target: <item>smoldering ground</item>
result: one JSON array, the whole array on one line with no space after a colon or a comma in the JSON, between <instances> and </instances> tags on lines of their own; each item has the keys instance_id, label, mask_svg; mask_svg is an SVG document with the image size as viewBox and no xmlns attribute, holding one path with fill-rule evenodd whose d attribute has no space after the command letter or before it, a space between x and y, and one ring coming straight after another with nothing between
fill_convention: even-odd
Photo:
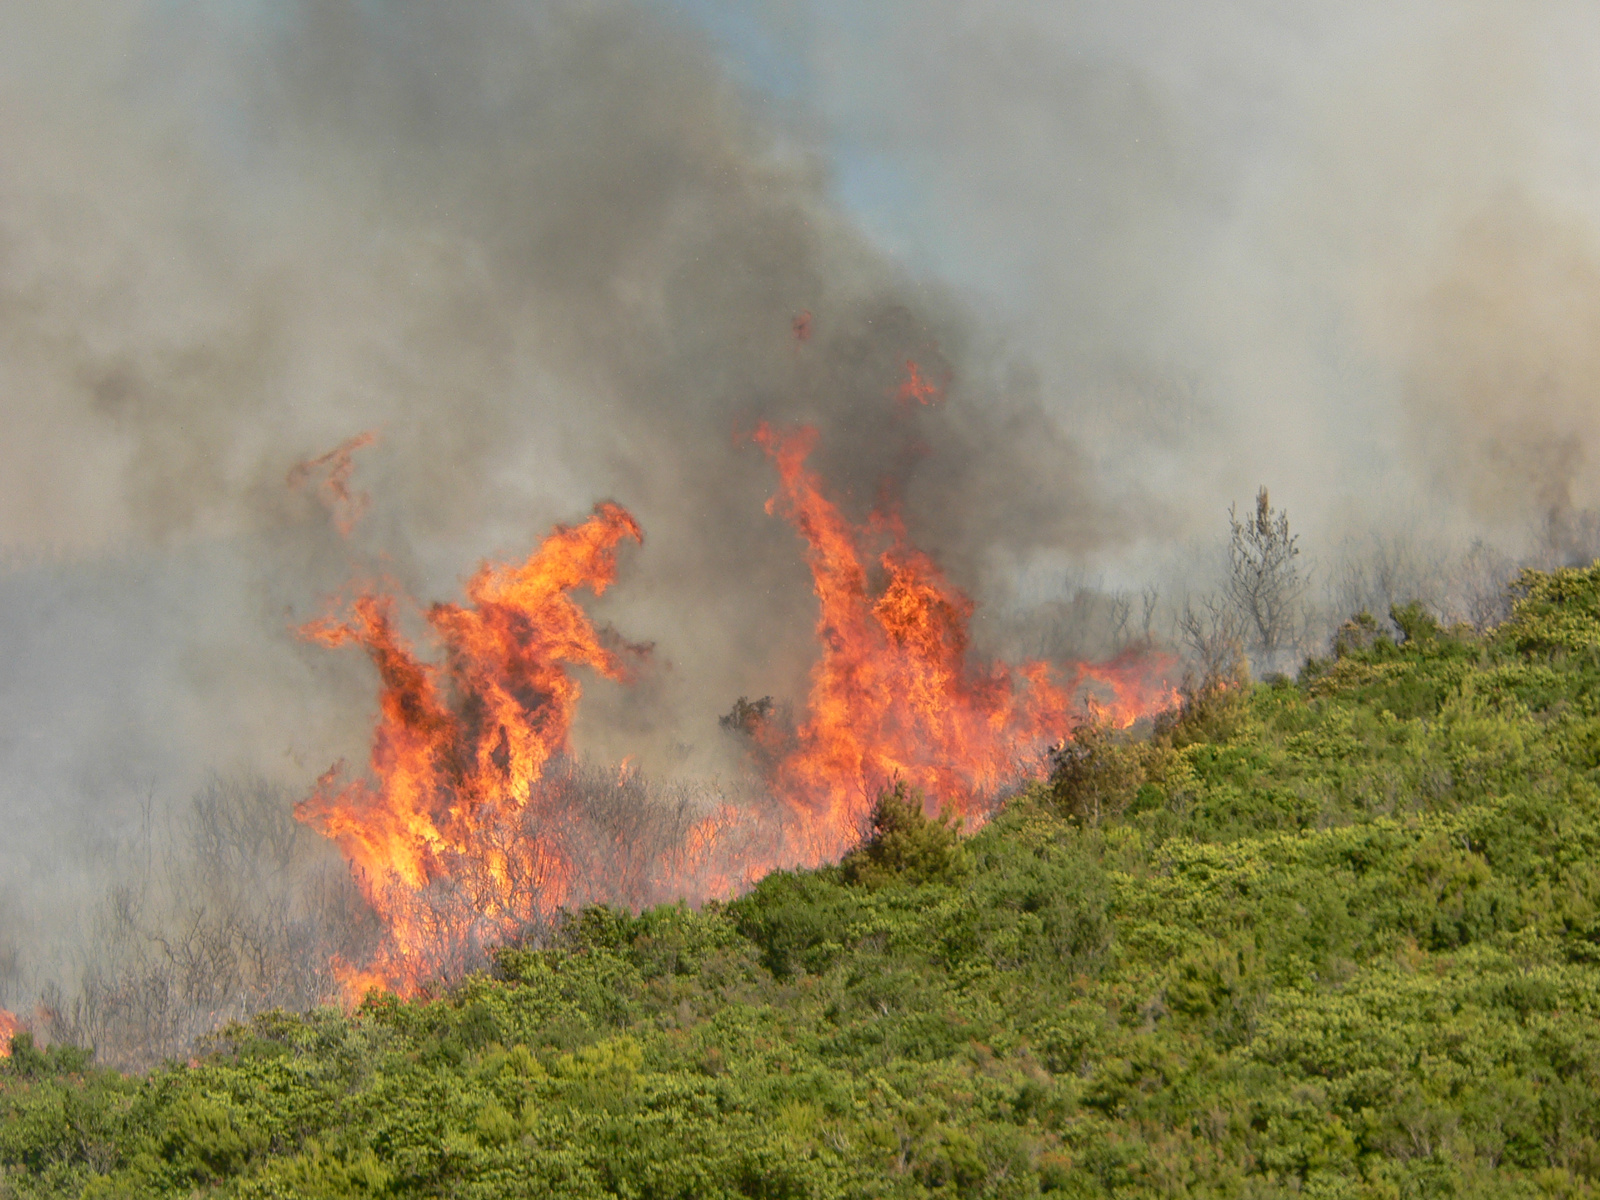
<instances>
[{"instance_id":1,"label":"smoldering ground","mask_svg":"<svg viewBox=\"0 0 1600 1200\"><path fill-rule=\"evenodd\" d=\"M1556 512L1574 529L1594 499L1594 213L1592 18L1579 7L1364 5L1287 19L1253 4L1188 6L883 5L856 17L821 2L731 9L636 3L332 4L284 5L62 4L0 13L0 536L15 558L5 577L5 880L33 961L63 946L61 915L97 893L77 851L89 836L128 833L143 795L182 808L209 771L262 773L291 794L337 758L363 761L374 686L361 656L301 645L291 631L355 579L387 578L420 601L452 597L478 559L520 557L545 530L608 496L633 510L647 537L597 611L655 654L636 687L589 686L578 741L598 758L642 753L649 767L715 764L716 717L739 694L802 694L814 611L798 541L763 509L774 482L764 457L737 437L763 419L820 426L817 466L857 518L891 491L916 539L993 611L1058 596L1063 571L1112 586L1209 587L1198 563L1235 502L1270 481L1335 574L1336 546L1420 526L1447 550L1482 535L1524 553L1526 530ZM370 429L351 480L371 505L346 539L310 489L286 486L294 466ZM797 73L775 97L749 39L776 46ZM909 361L938 389L934 405L899 400Z\"/></svg>"}]
</instances>

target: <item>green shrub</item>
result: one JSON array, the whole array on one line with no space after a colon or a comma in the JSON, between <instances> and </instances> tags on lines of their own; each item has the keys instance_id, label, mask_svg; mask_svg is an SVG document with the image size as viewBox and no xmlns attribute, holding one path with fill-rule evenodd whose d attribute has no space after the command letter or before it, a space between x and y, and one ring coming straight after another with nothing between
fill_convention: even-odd
<instances>
[{"instance_id":1,"label":"green shrub","mask_svg":"<svg viewBox=\"0 0 1600 1200\"><path fill-rule=\"evenodd\" d=\"M80 1074L88 1069L94 1058L93 1050L64 1043L53 1044L41 1049L30 1032L23 1031L12 1036L10 1057L0 1059L0 1074L26 1080L34 1080L69 1074Z\"/></svg>"},{"instance_id":2,"label":"green shrub","mask_svg":"<svg viewBox=\"0 0 1600 1200\"><path fill-rule=\"evenodd\" d=\"M1600 650L1600 561L1587 568L1565 568L1550 572L1523 570L1513 585L1512 617L1496 631L1495 640L1522 653L1546 655L1564 651L1590 653Z\"/></svg>"},{"instance_id":3,"label":"green shrub","mask_svg":"<svg viewBox=\"0 0 1600 1200\"><path fill-rule=\"evenodd\" d=\"M847 883L877 888L893 883L911 885L959 882L969 870L966 855L961 845L959 819L947 812L931 819L925 814L926 803L920 791L907 788L903 781L880 794L871 815L870 833L861 846L847 854L840 863L841 878Z\"/></svg>"},{"instance_id":4,"label":"green shrub","mask_svg":"<svg viewBox=\"0 0 1600 1200\"><path fill-rule=\"evenodd\" d=\"M1072 738L1053 753L1049 787L1050 802L1056 814L1090 825L1122 815L1132 804L1149 771L1148 746L1103 724L1085 724L1075 729Z\"/></svg>"}]
</instances>

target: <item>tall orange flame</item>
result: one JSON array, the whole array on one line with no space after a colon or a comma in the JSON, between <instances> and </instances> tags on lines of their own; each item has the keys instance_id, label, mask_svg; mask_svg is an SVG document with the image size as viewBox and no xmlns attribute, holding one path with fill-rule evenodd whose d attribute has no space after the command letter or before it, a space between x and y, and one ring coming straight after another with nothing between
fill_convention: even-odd
<instances>
[{"instance_id":1,"label":"tall orange flame","mask_svg":"<svg viewBox=\"0 0 1600 1200\"><path fill-rule=\"evenodd\" d=\"M1109 719L1122 725L1170 704L1171 689L1159 678L1167 663L1135 654L1101 665L1079 664L1064 683L1054 680L1048 663L973 665L968 651L972 602L948 582L930 557L908 544L904 527L894 515L876 515L865 530L853 529L823 492L819 476L805 465L818 435L809 427L781 433L763 423L753 435L778 468L781 484L767 511L780 510L804 539L819 605L817 633L823 652L813 671L807 715L773 772L774 784L800 824L797 849L814 862L834 856L851 843L877 790L901 778L968 819L979 818L1001 789L1023 775L1042 749L1071 735L1077 691L1088 682L1111 692L1098 703ZM870 587L861 544L873 539L888 543L878 555L882 584Z\"/></svg>"},{"instance_id":2,"label":"tall orange flame","mask_svg":"<svg viewBox=\"0 0 1600 1200\"><path fill-rule=\"evenodd\" d=\"M494 840L487 835L535 800L535 786L552 756L563 753L582 686L568 668L582 664L613 680L626 676L629 656L642 648L609 646L570 594L581 587L601 595L615 578L617 544L643 538L633 516L616 504L601 504L590 519L575 527L558 526L523 564L482 566L466 585L471 607L436 603L425 616L446 651L442 665L419 660L396 627L393 600L370 592L357 597L347 618L316 621L302 628L304 636L333 648L353 641L364 648L378 669L383 687L370 764L374 779L340 784L341 767L330 770L295 815L334 840L357 870L369 899L389 923L395 957L403 963L428 953L439 931L420 927L419 895L464 855L487 867L488 893L474 897L477 918L506 928L562 901L569 873L554 842L536 836Z\"/></svg>"},{"instance_id":3,"label":"tall orange flame","mask_svg":"<svg viewBox=\"0 0 1600 1200\"><path fill-rule=\"evenodd\" d=\"M23 1022L15 1014L0 1008L0 1058L9 1057L12 1052L11 1041L14 1036L24 1030Z\"/></svg>"}]
</instances>

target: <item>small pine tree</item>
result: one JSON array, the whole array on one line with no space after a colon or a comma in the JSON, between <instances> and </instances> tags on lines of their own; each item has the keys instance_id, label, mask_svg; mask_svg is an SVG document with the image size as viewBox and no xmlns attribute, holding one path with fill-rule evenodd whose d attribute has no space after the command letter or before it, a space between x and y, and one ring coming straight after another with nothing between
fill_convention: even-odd
<instances>
[{"instance_id":1,"label":"small pine tree","mask_svg":"<svg viewBox=\"0 0 1600 1200\"><path fill-rule=\"evenodd\" d=\"M840 862L845 881L875 888L890 883L955 882L966 875L968 868L966 851L961 844L959 819L946 811L931 819L925 813L922 792L900 781L880 795L871 816L871 834Z\"/></svg>"}]
</instances>

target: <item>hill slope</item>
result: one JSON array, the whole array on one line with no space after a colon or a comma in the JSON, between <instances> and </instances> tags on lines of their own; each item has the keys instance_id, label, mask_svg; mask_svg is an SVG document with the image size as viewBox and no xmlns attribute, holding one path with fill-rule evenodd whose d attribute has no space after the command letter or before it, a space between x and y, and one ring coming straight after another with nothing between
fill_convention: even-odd
<instances>
[{"instance_id":1,"label":"hill slope","mask_svg":"<svg viewBox=\"0 0 1600 1200\"><path fill-rule=\"evenodd\" d=\"M893 795L880 804L876 837L837 868L774 875L724 908L578 913L553 949L504 949L496 971L425 1002L372 997L358 1013L271 1014L223 1032L200 1060L133 1078L93 1070L80 1052L19 1042L0 1072L0 1195L828 1197L832 1196L1589 1196L1600 1188L1600 566L1522 578L1516 616L1489 637L1439 630L1417 609L1396 614L1407 637L1398 645L1353 622L1336 659L1308 665L1298 682L1209 691L1151 739L1092 732L1064 757L1053 779L1010 802L987 828L964 840Z\"/></svg>"}]
</instances>

